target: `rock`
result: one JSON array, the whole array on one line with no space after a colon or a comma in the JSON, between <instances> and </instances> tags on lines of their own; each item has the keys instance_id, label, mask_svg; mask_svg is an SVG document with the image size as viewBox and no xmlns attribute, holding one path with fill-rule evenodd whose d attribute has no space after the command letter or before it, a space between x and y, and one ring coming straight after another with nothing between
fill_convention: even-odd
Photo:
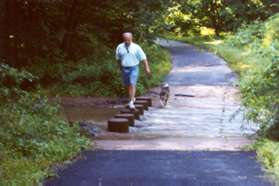
<instances>
[{"instance_id":1,"label":"rock","mask_svg":"<svg viewBox=\"0 0 279 186\"><path fill-rule=\"evenodd\" d=\"M152 106L152 99L150 97L146 97L142 96L141 97L137 97L136 100L143 101L147 101L148 102L148 106Z\"/></svg>"},{"instance_id":2,"label":"rock","mask_svg":"<svg viewBox=\"0 0 279 186\"><path fill-rule=\"evenodd\" d=\"M129 124L130 126L134 126L135 122L134 123L135 115L134 114L124 113L120 114L117 114L113 117L118 118L125 118L129 120Z\"/></svg>"},{"instance_id":3,"label":"rock","mask_svg":"<svg viewBox=\"0 0 279 186\"><path fill-rule=\"evenodd\" d=\"M132 109L129 109L125 108L127 109L123 109L119 112L124 113L134 114L135 118L136 119L140 119L140 115L141 115L139 110L135 109L136 110Z\"/></svg>"},{"instance_id":4,"label":"rock","mask_svg":"<svg viewBox=\"0 0 279 186\"><path fill-rule=\"evenodd\" d=\"M140 104L135 104L136 110L138 110L141 116L142 115L144 114L144 110L145 106ZM129 109L129 106L126 106L127 109ZM132 109L131 108L131 110L132 110Z\"/></svg>"},{"instance_id":5,"label":"rock","mask_svg":"<svg viewBox=\"0 0 279 186\"><path fill-rule=\"evenodd\" d=\"M108 120L108 131L112 132L127 133L129 132L129 120L125 118L112 118Z\"/></svg>"},{"instance_id":6,"label":"rock","mask_svg":"<svg viewBox=\"0 0 279 186\"><path fill-rule=\"evenodd\" d=\"M79 124L81 132L84 132L92 136L96 136L102 132L102 129L98 126L95 124L91 124L93 123L89 122L81 121L83 122L79 122Z\"/></svg>"},{"instance_id":7,"label":"rock","mask_svg":"<svg viewBox=\"0 0 279 186\"><path fill-rule=\"evenodd\" d=\"M148 105L149 105L148 101L142 100L136 100L135 103L135 105L142 105L144 110L148 110Z\"/></svg>"},{"instance_id":8,"label":"rock","mask_svg":"<svg viewBox=\"0 0 279 186\"><path fill-rule=\"evenodd\" d=\"M144 114L145 106L140 104L135 104L136 109L139 110L141 115L143 115Z\"/></svg>"}]
</instances>

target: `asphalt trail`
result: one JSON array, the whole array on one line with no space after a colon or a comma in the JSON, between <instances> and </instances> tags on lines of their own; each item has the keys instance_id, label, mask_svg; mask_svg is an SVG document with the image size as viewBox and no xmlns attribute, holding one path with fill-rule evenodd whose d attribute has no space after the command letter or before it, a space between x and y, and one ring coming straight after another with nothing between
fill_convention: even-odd
<instances>
[{"instance_id":1,"label":"asphalt trail","mask_svg":"<svg viewBox=\"0 0 279 186\"><path fill-rule=\"evenodd\" d=\"M100 151L92 151L83 153L84 158L78 161L66 169L59 172L59 178L48 182L45 186L140 186L198 186L202 185L209 186L267 186L271 185L264 177L260 165L256 163L254 152L228 152L224 151L218 152L205 152L165 151L109 151L104 150Z\"/></svg>"},{"instance_id":2,"label":"asphalt trail","mask_svg":"<svg viewBox=\"0 0 279 186\"><path fill-rule=\"evenodd\" d=\"M87 151L82 154L83 158L77 161L63 170L58 171L58 177L47 180L44 184L46 186L202 186L267 186L272 185L264 175L265 175L260 165L256 160L256 155L254 152L234 151L187 151L168 149L170 150L152 150L150 143L149 148L144 149L144 144L149 142L142 139L140 143L143 147L143 149L125 150L107 150ZM234 129L232 124L224 125L217 125L215 121L225 118L226 113L220 116L223 107L219 108L219 105L226 105L227 115L231 114L230 109L232 104L226 90L234 90L234 84L237 78L235 74L230 70L224 61L213 54L197 50L195 47L178 42L172 41L161 40L160 44L170 49L172 56L173 68L166 80L168 81L170 85L176 87L176 93L184 93L197 95L201 93L200 98L190 100L188 97L181 105L178 99L171 102L169 109L151 112L150 118L143 124L147 123L146 127L136 132L143 133L160 134L165 131L168 136L168 131L162 129L167 126L166 121L170 123L172 114L178 119L178 112L190 112L185 114L187 117L180 119L186 122L177 125L177 132L184 130L182 136L196 135L197 136L203 135L209 138L212 134L217 137L241 135L237 125L237 121ZM116 144L122 142L111 140L108 145L112 149ZM151 118L156 115L159 119L164 116L164 123L161 123ZM226 92L228 98L224 99L222 97ZM132 146L134 142L130 141L128 145ZM207 121L201 121L196 119L203 120L203 116ZM202 108L199 110L192 110L197 108ZM204 112L208 113L208 116L202 113ZM188 108L188 109L178 109L176 108ZM180 142L174 140L175 144ZM194 109L189 109L189 105ZM213 109L209 106L215 106ZM163 140L167 141L168 137ZM195 140L197 144L200 142Z\"/></svg>"}]
</instances>

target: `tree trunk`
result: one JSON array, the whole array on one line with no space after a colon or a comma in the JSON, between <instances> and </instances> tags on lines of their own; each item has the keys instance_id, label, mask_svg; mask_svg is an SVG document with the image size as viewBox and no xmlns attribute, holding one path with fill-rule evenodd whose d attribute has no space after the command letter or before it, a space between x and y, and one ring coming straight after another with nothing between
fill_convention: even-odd
<instances>
[{"instance_id":1,"label":"tree trunk","mask_svg":"<svg viewBox=\"0 0 279 186\"><path fill-rule=\"evenodd\" d=\"M69 39L71 35L71 30L75 13L77 7L76 2L77 4L77 0L73 0L71 4L70 10L67 13L67 10L65 16L69 19L66 19L65 26L65 32L64 36L62 40L61 48L65 53L66 55L68 50L69 44Z\"/></svg>"},{"instance_id":2,"label":"tree trunk","mask_svg":"<svg viewBox=\"0 0 279 186\"><path fill-rule=\"evenodd\" d=\"M2 14L0 14L0 63L5 61L6 57L6 48L7 44L6 37L6 27L5 22L6 6L7 0L4 0L0 1L0 12L4 13Z\"/></svg>"},{"instance_id":3,"label":"tree trunk","mask_svg":"<svg viewBox=\"0 0 279 186\"><path fill-rule=\"evenodd\" d=\"M17 2L8 0L5 1L4 15L3 20L4 23L3 28L4 26L3 37L4 56L6 59L8 64L9 64L15 67L18 56L16 46L17 48L16 37L17 37L15 32L16 28L14 28L18 25L12 23L16 23L16 21L15 19L17 18L16 14L17 6Z\"/></svg>"},{"instance_id":4,"label":"tree trunk","mask_svg":"<svg viewBox=\"0 0 279 186\"><path fill-rule=\"evenodd\" d=\"M73 37L74 39L76 29L80 23L80 19L82 15L86 8L88 2L89 1L85 0L81 2L76 0L73 0L70 8L68 12L66 12L66 17L68 17L68 19L66 19L65 30L65 34L63 38L61 48L68 57L71 52Z\"/></svg>"}]
</instances>

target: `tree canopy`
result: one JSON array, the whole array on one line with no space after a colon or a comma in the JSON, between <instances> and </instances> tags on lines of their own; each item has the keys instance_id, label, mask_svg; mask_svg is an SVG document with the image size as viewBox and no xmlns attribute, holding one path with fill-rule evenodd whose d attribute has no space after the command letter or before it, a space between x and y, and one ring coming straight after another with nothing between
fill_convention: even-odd
<instances>
[{"instance_id":1,"label":"tree canopy","mask_svg":"<svg viewBox=\"0 0 279 186\"><path fill-rule=\"evenodd\" d=\"M21 66L28 65L35 63L34 57L49 58L53 60L57 57L65 56L69 59L78 59L85 56L97 54L102 46L112 47L118 42L123 31L132 31L140 39L146 38L148 34L154 33L164 13L170 2L167 0L153 0L143 1L145 0L136 1L128 0L124 1L102 0L74 0L48 1L26 0L3 0L0 5L1 13L0 22L2 32L0 36L1 50L0 56L5 62L14 66Z\"/></svg>"}]
</instances>

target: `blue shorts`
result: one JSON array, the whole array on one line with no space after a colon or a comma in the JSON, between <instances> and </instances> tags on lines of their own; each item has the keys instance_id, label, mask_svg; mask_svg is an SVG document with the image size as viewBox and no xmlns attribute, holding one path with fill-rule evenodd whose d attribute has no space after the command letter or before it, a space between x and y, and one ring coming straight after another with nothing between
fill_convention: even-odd
<instances>
[{"instance_id":1,"label":"blue shorts","mask_svg":"<svg viewBox=\"0 0 279 186\"><path fill-rule=\"evenodd\" d=\"M135 86L137 82L138 79L139 69L138 65L134 65L136 66L128 67L122 67L122 77L124 85L127 86L131 85Z\"/></svg>"}]
</instances>

